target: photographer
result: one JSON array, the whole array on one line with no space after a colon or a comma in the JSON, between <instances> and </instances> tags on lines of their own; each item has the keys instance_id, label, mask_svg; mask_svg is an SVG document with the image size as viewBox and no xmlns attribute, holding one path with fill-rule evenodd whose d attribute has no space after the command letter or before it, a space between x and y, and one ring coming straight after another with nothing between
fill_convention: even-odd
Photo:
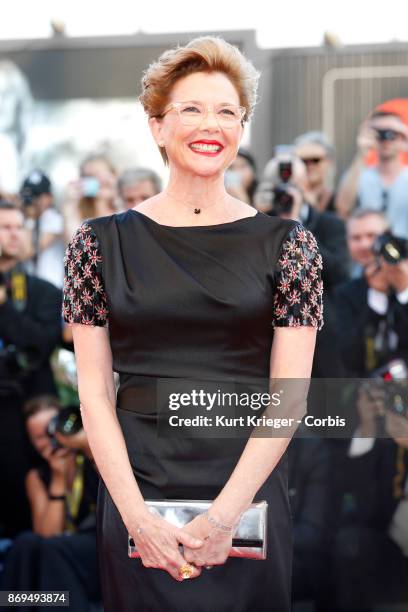
<instances>
[{"instance_id":1,"label":"photographer","mask_svg":"<svg viewBox=\"0 0 408 612\"><path fill-rule=\"evenodd\" d=\"M364 236L365 248L358 251L358 256L363 272L361 277L353 279L339 286L335 291L339 344L341 354L348 376L359 377L370 375L372 371L395 357L408 358L408 253L407 242L394 237L386 231L385 219L379 223L373 224L373 215L380 213L370 210L356 212L348 222L348 235L352 237L357 222L359 235Z\"/></svg>"},{"instance_id":2,"label":"photographer","mask_svg":"<svg viewBox=\"0 0 408 612\"><path fill-rule=\"evenodd\" d=\"M21 188L20 195L23 204L26 217L25 226L28 232L27 251L24 258L27 272L48 281L61 289L63 284L63 266L64 248L63 233L64 227L63 216L54 208L51 182L45 174L39 170L33 170L25 180Z\"/></svg>"},{"instance_id":3,"label":"photographer","mask_svg":"<svg viewBox=\"0 0 408 612\"><path fill-rule=\"evenodd\" d=\"M390 224L392 231L397 235L408 239L408 169L404 165L401 158L402 153L407 150L408 136L408 129L402 118L393 113L376 111L361 125L357 139L358 151L350 167L345 174L339 186L336 206L338 213L345 220L356 205L364 209L369 208L384 212ZM376 150L378 158L378 164L369 168L365 164L366 155L372 150Z\"/></svg>"},{"instance_id":4,"label":"photographer","mask_svg":"<svg viewBox=\"0 0 408 612\"><path fill-rule=\"evenodd\" d=\"M325 378L338 377L342 375L341 363L336 350L335 319L335 311L333 299L334 287L349 277L349 262L344 223L334 213L326 211L320 212L309 203L307 189L308 181L305 165L289 151L282 151L265 166L263 181L260 185L255 196L255 207L270 215L278 215L283 218L299 220L305 228L311 231L316 238L323 261L322 279L324 288L323 301L325 316L325 329L322 329L317 339L312 376Z\"/></svg>"},{"instance_id":5,"label":"photographer","mask_svg":"<svg viewBox=\"0 0 408 612\"><path fill-rule=\"evenodd\" d=\"M100 601L100 590L97 563L95 511L98 485L98 477L91 459L91 454L78 409L70 408L59 410L58 399L51 396L39 396L26 403L24 409L28 434L31 442L38 455L39 461L37 466L29 471L26 477L25 485L31 508L33 532L25 532L16 538L6 558L2 588L7 590L19 590L70 591L70 608L76 612L85 612L89 610L89 601ZM71 433L63 436L62 431Z\"/></svg>"},{"instance_id":6,"label":"photographer","mask_svg":"<svg viewBox=\"0 0 408 612\"><path fill-rule=\"evenodd\" d=\"M374 381L361 383L358 389L356 402L360 423L351 441L347 442L343 458L338 467L337 473L342 492L342 502L339 515L339 528L333 550L332 584L333 592L332 602L334 612L365 612L376 609L376 605L389 605L408 601L408 498L408 422L406 414L399 414L393 410L388 378L384 384ZM375 437L383 429L383 437ZM406 377L401 384L406 385Z\"/></svg>"},{"instance_id":7,"label":"photographer","mask_svg":"<svg viewBox=\"0 0 408 612\"><path fill-rule=\"evenodd\" d=\"M107 156L96 153L87 156L81 164L79 169L80 179L68 183L64 203L62 208L65 222L65 241L69 242L75 232L84 220L113 214L118 211L119 206L117 190L117 175L116 170Z\"/></svg>"},{"instance_id":8,"label":"photographer","mask_svg":"<svg viewBox=\"0 0 408 612\"><path fill-rule=\"evenodd\" d=\"M24 215L17 206L5 201L0 201L0 391L1 399L0 422L0 489L7 492L3 497L0 507L0 527L5 535L12 535L29 525L28 508L22 485L28 464L28 447L21 412L21 405L25 399L38 393L49 392L55 393L55 387L49 361L50 354L60 340L61 326L61 292L51 284L43 280L26 274L19 260L24 245Z\"/></svg>"}]
</instances>

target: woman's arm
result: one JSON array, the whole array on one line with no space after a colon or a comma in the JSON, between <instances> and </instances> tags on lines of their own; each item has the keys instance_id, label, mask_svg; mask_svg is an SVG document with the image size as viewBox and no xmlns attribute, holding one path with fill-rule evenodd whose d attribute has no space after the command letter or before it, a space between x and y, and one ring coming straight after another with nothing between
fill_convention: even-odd
<instances>
[{"instance_id":1,"label":"woman's arm","mask_svg":"<svg viewBox=\"0 0 408 612\"><path fill-rule=\"evenodd\" d=\"M147 509L131 468L124 439L116 413L116 392L113 379L112 358L107 327L73 324L72 326L78 378L78 388L82 419L89 445L101 476L108 488L125 524L129 526L136 520L143 521L147 513Z\"/></svg>"},{"instance_id":2,"label":"woman's arm","mask_svg":"<svg viewBox=\"0 0 408 612\"><path fill-rule=\"evenodd\" d=\"M278 463L292 437L279 438L270 433L268 437L256 437L256 429L255 436L251 435L236 466L227 482L211 506L209 513L217 522L230 526L238 523L240 516L252 502L256 494ZM296 413L296 419L301 419L304 414L305 399L310 378L317 332L315 327L305 326L300 328L290 327L279 327L275 329L270 358L270 378L272 382L277 379L290 379L286 387L289 391L293 391L290 409ZM197 551L185 550L185 558L198 566L223 564L228 556L231 547L232 535L213 528L205 517L199 516L186 526L189 533L205 539L210 536L203 547ZM291 437L296 428L292 427L290 431ZM268 436L264 431L261 435ZM301 385L295 384L300 381Z\"/></svg>"},{"instance_id":3,"label":"woman's arm","mask_svg":"<svg viewBox=\"0 0 408 612\"><path fill-rule=\"evenodd\" d=\"M185 561L178 548L179 542L194 548L201 546L202 542L158 517L152 515L144 501L131 467L123 434L116 413L116 395L112 367L112 357L107 327L73 324L73 337L77 364L78 386L83 424L94 460L101 476L120 514L127 529L134 539L141 555L143 566L166 569L176 580L181 580L177 570ZM196 569L193 577L199 576L200 571ZM141 526L142 532L137 531Z\"/></svg>"},{"instance_id":4,"label":"woman's arm","mask_svg":"<svg viewBox=\"0 0 408 612\"><path fill-rule=\"evenodd\" d=\"M256 428L254 434L250 437L240 458L228 481L212 505L210 514L219 521L228 525L235 523L252 502L257 492L264 483L279 461L290 441L291 437L277 438L271 432L269 437L256 437ZM271 352L270 365L270 378L272 382L277 379L292 379L287 386L289 391L293 392L290 409L295 409L297 419L301 419L304 414L304 400L305 384L310 378L317 332L315 327L305 326L300 328L290 327L279 327L275 329ZM291 428L292 436L296 428Z\"/></svg>"},{"instance_id":5,"label":"woman's arm","mask_svg":"<svg viewBox=\"0 0 408 612\"><path fill-rule=\"evenodd\" d=\"M31 510L33 531L38 534L44 537L49 537L60 534L64 531L65 515L65 507L64 500L50 500L45 486L36 469L31 469L27 474L25 483L26 487L27 496L29 500ZM57 478L53 478L50 483L50 487L49 491L54 495L65 495L65 482Z\"/></svg>"}]
</instances>

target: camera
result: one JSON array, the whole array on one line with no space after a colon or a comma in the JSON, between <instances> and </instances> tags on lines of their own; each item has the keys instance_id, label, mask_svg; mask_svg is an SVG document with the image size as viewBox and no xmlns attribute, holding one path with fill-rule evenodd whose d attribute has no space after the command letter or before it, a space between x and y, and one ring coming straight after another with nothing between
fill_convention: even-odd
<instances>
[{"instance_id":1,"label":"camera","mask_svg":"<svg viewBox=\"0 0 408 612\"><path fill-rule=\"evenodd\" d=\"M376 418L376 435L380 437L386 437L385 422L386 411L389 411L398 416L408 418L408 370L407 363L401 359L393 359L375 370L370 375L370 380L363 382L363 387L371 398L375 400L375 395L371 394L373 390L381 391L383 408Z\"/></svg>"},{"instance_id":2,"label":"camera","mask_svg":"<svg viewBox=\"0 0 408 612\"><path fill-rule=\"evenodd\" d=\"M383 257L387 263L394 265L398 264L402 259L408 259L408 240L394 236L391 232L387 231L377 237L373 245L372 250L375 255Z\"/></svg>"},{"instance_id":3,"label":"camera","mask_svg":"<svg viewBox=\"0 0 408 612\"><path fill-rule=\"evenodd\" d=\"M50 438L53 449L56 450L63 447L62 446L55 437L55 433L58 432L67 436L74 435L83 428L81 415L79 406L75 405L69 405L59 410L57 415L54 416L49 422L47 428L47 433Z\"/></svg>"},{"instance_id":4,"label":"camera","mask_svg":"<svg viewBox=\"0 0 408 612\"><path fill-rule=\"evenodd\" d=\"M293 207L294 201L292 194L290 192L292 185L290 182L293 172L292 160L278 160L277 172L278 174L278 182L272 190L272 196L273 212L277 215L284 213L289 213Z\"/></svg>"},{"instance_id":5,"label":"camera","mask_svg":"<svg viewBox=\"0 0 408 612\"><path fill-rule=\"evenodd\" d=\"M82 197L89 198L96 198L100 190L100 184L97 178L91 176L82 177L80 185L81 185Z\"/></svg>"}]
</instances>

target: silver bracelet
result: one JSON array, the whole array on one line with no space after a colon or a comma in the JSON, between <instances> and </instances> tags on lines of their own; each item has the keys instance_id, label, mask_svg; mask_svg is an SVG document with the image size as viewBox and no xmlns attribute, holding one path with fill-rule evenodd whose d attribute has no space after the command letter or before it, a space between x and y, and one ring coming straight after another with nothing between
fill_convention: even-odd
<instances>
[{"instance_id":1,"label":"silver bracelet","mask_svg":"<svg viewBox=\"0 0 408 612\"><path fill-rule=\"evenodd\" d=\"M226 525L219 522L209 515L208 511L204 512L204 516L205 515L207 519L213 527L222 531L228 532L232 532L238 526L239 522L239 520L236 524L232 525Z\"/></svg>"}]
</instances>

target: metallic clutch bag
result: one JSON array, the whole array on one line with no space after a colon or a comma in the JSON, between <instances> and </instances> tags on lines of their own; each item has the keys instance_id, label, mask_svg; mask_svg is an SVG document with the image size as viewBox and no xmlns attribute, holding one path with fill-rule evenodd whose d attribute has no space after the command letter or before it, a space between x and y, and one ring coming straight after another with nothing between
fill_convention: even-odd
<instances>
[{"instance_id":1,"label":"metallic clutch bag","mask_svg":"<svg viewBox=\"0 0 408 612\"><path fill-rule=\"evenodd\" d=\"M233 536L232 545L229 556L256 559L261 560L266 558L267 543L266 538L267 509L268 505L266 501L261 501L252 504L243 514ZM150 512L156 513L169 522L181 528L197 516L210 508L212 501L204 500L146 500L145 502L149 507ZM128 556L136 559L139 555L133 538L128 535Z\"/></svg>"}]
</instances>

